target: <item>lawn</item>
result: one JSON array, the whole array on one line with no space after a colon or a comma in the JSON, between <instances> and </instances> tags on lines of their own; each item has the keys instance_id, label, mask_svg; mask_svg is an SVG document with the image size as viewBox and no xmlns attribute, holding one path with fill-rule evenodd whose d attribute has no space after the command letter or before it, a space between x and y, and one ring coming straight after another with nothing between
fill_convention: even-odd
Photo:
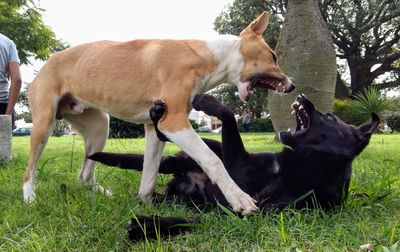
<instances>
[{"instance_id":1,"label":"lawn","mask_svg":"<svg viewBox=\"0 0 400 252\"><path fill-rule=\"evenodd\" d=\"M286 210L281 213L255 214L241 219L233 215L220 215L221 209L206 213L187 209L183 206L166 204L156 205L143 204L134 196L138 192L140 173L121 170L101 165L97 165L97 182L113 191L113 197L108 197L91 191L75 182L83 153L83 140L78 136L51 137L41 160L38 172L37 200L32 204L25 204L22 199L22 177L27 161L29 137L14 137L13 142L14 160L10 165L0 167L0 251L183 251L360 251L360 245L369 244L374 245L374 251L383 251L383 246L388 248L400 240L400 135L374 135L368 148L353 162L353 174L349 198L344 207L333 212L325 213L319 210L307 211ZM149 241L133 244L127 240L126 227L128 220L135 214L150 214L197 217L202 223L192 232L167 240ZM252 134L242 134L247 149L252 152L267 151L279 151L282 147L272 141L273 134ZM116 152L131 152L142 153L144 149L144 139L133 139L129 140L113 139L108 141L106 150ZM157 191L162 192L168 176L160 176L157 183ZM167 144L166 154L170 155L178 151L177 147L171 144ZM204 134L204 136L220 139L219 135ZM61 190L60 184L68 186L66 191Z\"/></svg>"}]
</instances>

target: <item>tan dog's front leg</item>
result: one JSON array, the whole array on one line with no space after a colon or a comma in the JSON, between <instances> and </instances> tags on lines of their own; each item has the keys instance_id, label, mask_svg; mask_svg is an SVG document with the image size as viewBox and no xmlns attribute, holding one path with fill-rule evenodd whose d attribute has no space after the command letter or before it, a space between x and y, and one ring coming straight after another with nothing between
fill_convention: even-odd
<instances>
[{"instance_id":1,"label":"tan dog's front leg","mask_svg":"<svg viewBox=\"0 0 400 252\"><path fill-rule=\"evenodd\" d=\"M139 197L144 201L149 201L154 191L159 167L161 160L163 151L165 146L165 142L160 141L152 124L145 124L145 135L146 143L145 148L143 168L139 192Z\"/></svg>"},{"instance_id":2,"label":"tan dog's front leg","mask_svg":"<svg viewBox=\"0 0 400 252\"><path fill-rule=\"evenodd\" d=\"M199 164L211 180L214 183L218 186L233 209L233 210L242 214L247 214L256 210L257 210L254 199L240 189L229 175L222 162L218 157L201 139L191 127L188 121L186 128L174 131L168 130L168 124L165 123L169 120L165 120L159 124L160 131L169 139L176 144Z\"/></svg>"}]
</instances>

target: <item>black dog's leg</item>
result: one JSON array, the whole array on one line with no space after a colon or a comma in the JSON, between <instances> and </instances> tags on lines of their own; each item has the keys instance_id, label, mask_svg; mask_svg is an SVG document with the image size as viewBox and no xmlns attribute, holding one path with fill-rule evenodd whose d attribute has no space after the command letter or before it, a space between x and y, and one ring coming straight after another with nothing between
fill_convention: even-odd
<instances>
[{"instance_id":1,"label":"black dog's leg","mask_svg":"<svg viewBox=\"0 0 400 252\"><path fill-rule=\"evenodd\" d=\"M187 225L195 222L191 220L177 217L170 217L148 216L137 216L138 219L132 218L128 226L128 235L129 239L133 242L144 240L145 238L150 239L155 239L162 238L170 236L174 236L186 231L191 228Z\"/></svg>"},{"instance_id":2,"label":"black dog's leg","mask_svg":"<svg viewBox=\"0 0 400 252\"><path fill-rule=\"evenodd\" d=\"M155 128L156 132L157 135L160 141L170 141L164 134L159 131L158 126L158 122L164 114L166 111L166 107L164 102L160 100L158 100L154 102L155 106L150 109L149 114Z\"/></svg>"},{"instance_id":3,"label":"black dog's leg","mask_svg":"<svg viewBox=\"0 0 400 252\"><path fill-rule=\"evenodd\" d=\"M192 103L193 107L197 110L204 111L206 114L211 115L216 117L222 121L222 146L223 158L226 166L230 166L231 164L235 164L242 159L248 155L245 149L241 138L237 126L236 120L234 116L234 112L229 108L225 106L218 101L213 97L206 94L196 95Z\"/></svg>"}]
</instances>

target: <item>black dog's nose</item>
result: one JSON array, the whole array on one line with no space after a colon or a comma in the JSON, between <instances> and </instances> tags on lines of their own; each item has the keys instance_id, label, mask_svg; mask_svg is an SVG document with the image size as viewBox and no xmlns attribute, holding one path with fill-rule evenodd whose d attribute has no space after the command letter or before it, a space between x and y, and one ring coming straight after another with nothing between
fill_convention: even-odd
<instances>
[{"instance_id":1,"label":"black dog's nose","mask_svg":"<svg viewBox=\"0 0 400 252\"><path fill-rule=\"evenodd\" d=\"M303 102L309 99L307 97L305 94L300 94L296 97L296 101Z\"/></svg>"}]
</instances>

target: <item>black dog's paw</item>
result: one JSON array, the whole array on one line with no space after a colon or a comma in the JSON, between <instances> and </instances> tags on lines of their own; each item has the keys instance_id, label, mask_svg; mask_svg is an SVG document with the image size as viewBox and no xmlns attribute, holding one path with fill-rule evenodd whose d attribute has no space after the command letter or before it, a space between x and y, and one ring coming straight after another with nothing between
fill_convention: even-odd
<instances>
[{"instance_id":1,"label":"black dog's paw","mask_svg":"<svg viewBox=\"0 0 400 252\"><path fill-rule=\"evenodd\" d=\"M202 95L196 95L193 100L192 103L193 108L198 111L203 111L207 114L210 115L214 115L216 109L222 106L223 106L217 99L210 95L204 94L200 94Z\"/></svg>"},{"instance_id":2,"label":"black dog's paw","mask_svg":"<svg viewBox=\"0 0 400 252\"><path fill-rule=\"evenodd\" d=\"M154 107L153 107L149 110L149 114L150 118L152 121L156 131L157 137L158 137L160 141L170 141L163 133L162 134L158 128L158 123L161 118L166 112L167 108L165 102L162 101L162 100L158 100L154 102Z\"/></svg>"},{"instance_id":3,"label":"black dog's paw","mask_svg":"<svg viewBox=\"0 0 400 252\"><path fill-rule=\"evenodd\" d=\"M131 220L127 227L128 237L132 242L135 242L145 240L147 236L144 230L145 228L146 222L148 223L152 223L152 218L150 217L141 216L137 216L137 220L133 218L131 218ZM152 230L148 230L151 232L152 234Z\"/></svg>"},{"instance_id":4,"label":"black dog's paw","mask_svg":"<svg viewBox=\"0 0 400 252\"><path fill-rule=\"evenodd\" d=\"M200 94L202 95L196 95L193 100L192 102L193 108L199 111L202 111L209 115L214 116L220 119L220 120L224 120L232 118L234 118L234 112L229 108L220 103L217 99L210 95L204 94Z\"/></svg>"},{"instance_id":5,"label":"black dog's paw","mask_svg":"<svg viewBox=\"0 0 400 252\"><path fill-rule=\"evenodd\" d=\"M155 106L151 108L149 112L151 120L152 120L155 125L156 125L163 115L165 114L166 110L166 106L165 102L161 101L162 100L158 100L154 102L154 104Z\"/></svg>"}]
</instances>

